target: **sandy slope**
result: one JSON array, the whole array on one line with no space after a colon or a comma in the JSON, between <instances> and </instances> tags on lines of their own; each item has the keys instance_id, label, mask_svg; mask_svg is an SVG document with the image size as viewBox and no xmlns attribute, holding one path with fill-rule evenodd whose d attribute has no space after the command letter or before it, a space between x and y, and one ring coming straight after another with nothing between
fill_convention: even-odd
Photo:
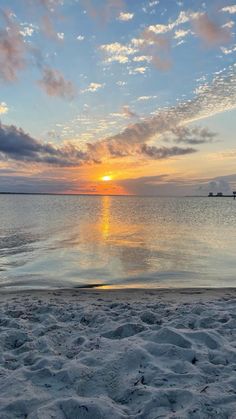
<instances>
[{"instance_id":1,"label":"sandy slope","mask_svg":"<svg viewBox=\"0 0 236 419\"><path fill-rule=\"evenodd\" d=\"M236 290L124 291L79 291L27 292L4 294L0 297L0 418L56 419L137 418L143 419L166 418L236 418Z\"/></svg>"}]
</instances>

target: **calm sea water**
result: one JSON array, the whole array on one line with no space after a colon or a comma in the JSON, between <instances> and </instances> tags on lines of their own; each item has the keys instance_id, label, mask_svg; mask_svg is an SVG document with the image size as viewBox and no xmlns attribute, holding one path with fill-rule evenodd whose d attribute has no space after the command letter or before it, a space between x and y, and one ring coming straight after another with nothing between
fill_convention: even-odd
<instances>
[{"instance_id":1,"label":"calm sea water","mask_svg":"<svg viewBox=\"0 0 236 419\"><path fill-rule=\"evenodd\" d=\"M212 198L172 198L128 197L57 196L0 195L0 287L35 288L71 287L101 285L112 287L221 287L236 286L236 202L231 198L216 199Z\"/></svg>"}]
</instances>

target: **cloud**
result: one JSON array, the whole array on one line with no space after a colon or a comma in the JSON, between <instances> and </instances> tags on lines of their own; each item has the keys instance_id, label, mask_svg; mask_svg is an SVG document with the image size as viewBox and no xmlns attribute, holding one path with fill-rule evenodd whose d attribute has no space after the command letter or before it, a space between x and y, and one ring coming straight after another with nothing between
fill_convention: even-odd
<instances>
[{"instance_id":1,"label":"cloud","mask_svg":"<svg viewBox=\"0 0 236 419\"><path fill-rule=\"evenodd\" d=\"M165 175L149 176L122 180L118 182L128 193L147 196L183 196L190 195L207 196L209 192L217 193L218 192L222 192L225 194L232 194L232 190L236 190L236 174L225 176L221 176L211 179L195 179L177 178L170 175Z\"/></svg>"},{"instance_id":2,"label":"cloud","mask_svg":"<svg viewBox=\"0 0 236 419\"><path fill-rule=\"evenodd\" d=\"M166 37L155 34L148 26L141 34L139 38L134 38L127 44L122 44L118 42L107 44L101 45L99 49L104 53L105 57L104 63L118 62L121 64L125 64L129 62L131 57L139 52L141 55L133 57L133 62L144 62L151 63L159 69L164 70L169 69L170 65L170 59L164 55L169 53L170 46L170 42ZM134 70L130 69L130 74L141 73L139 74L144 74L146 70L146 67L140 67Z\"/></svg>"},{"instance_id":3,"label":"cloud","mask_svg":"<svg viewBox=\"0 0 236 419\"><path fill-rule=\"evenodd\" d=\"M231 174L233 175L229 175L217 177L213 179L208 179L204 181L200 182L200 184L195 186L195 189L196 193L203 195L207 195L210 191L211 192L215 194L219 192L221 192L224 194L232 194L232 190L235 190L236 182L236 174Z\"/></svg>"},{"instance_id":4,"label":"cloud","mask_svg":"<svg viewBox=\"0 0 236 419\"><path fill-rule=\"evenodd\" d=\"M117 81L116 84L117 85L120 87L124 87L126 84L127 86L127 82L123 81Z\"/></svg>"},{"instance_id":5,"label":"cloud","mask_svg":"<svg viewBox=\"0 0 236 419\"><path fill-rule=\"evenodd\" d=\"M65 79L62 73L55 69L48 68L44 68L43 71L43 76L39 83L41 87L49 96L60 97L64 99L69 99L69 100L74 98L76 94L76 89L72 82L70 81L65 80Z\"/></svg>"},{"instance_id":6,"label":"cloud","mask_svg":"<svg viewBox=\"0 0 236 419\"><path fill-rule=\"evenodd\" d=\"M206 143L210 143L215 139L216 135L216 133L212 132L208 129L199 127L189 128L185 126L176 126L178 127L171 128L168 134L172 134L171 141L175 142L176 143L186 143L192 145L202 144ZM169 137L167 140L169 141Z\"/></svg>"},{"instance_id":7,"label":"cloud","mask_svg":"<svg viewBox=\"0 0 236 419\"><path fill-rule=\"evenodd\" d=\"M114 42L116 43L104 44L100 46L100 50L105 54L105 63L118 62L122 64L126 64L129 60L129 56L135 54L138 50L130 45L125 45L118 42Z\"/></svg>"},{"instance_id":8,"label":"cloud","mask_svg":"<svg viewBox=\"0 0 236 419\"><path fill-rule=\"evenodd\" d=\"M226 6L221 9L222 12L228 12L230 14L235 14L236 12L236 5L232 5L230 6Z\"/></svg>"},{"instance_id":9,"label":"cloud","mask_svg":"<svg viewBox=\"0 0 236 419\"><path fill-rule=\"evenodd\" d=\"M30 0L33 5L35 5L37 3L41 5L43 7L47 9L47 11L51 12L51 13L55 12L55 11L58 6L62 6L64 3L64 1L62 0Z\"/></svg>"},{"instance_id":10,"label":"cloud","mask_svg":"<svg viewBox=\"0 0 236 419\"><path fill-rule=\"evenodd\" d=\"M161 159L194 153L196 149L188 146L206 143L211 143L216 135L205 128L194 127L190 128L185 125L236 107L236 66L231 66L227 71L216 76L210 85L205 84L203 89L191 100L158 112L153 116L127 126L123 131L95 142L85 144L82 150L74 144L67 143L59 147L55 147L48 143L42 143L34 139L27 134L13 126L7 126L1 125L0 134L0 152L3 159L10 159L66 166L78 166L84 163L98 163L108 158L120 158L129 156L156 159ZM188 144L187 147L171 146L165 146L169 142Z\"/></svg>"},{"instance_id":11,"label":"cloud","mask_svg":"<svg viewBox=\"0 0 236 419\"><path fill-rule=\"evenodd\" d=\"M213 80L211 85L205 85L203 90L191 100L169 108L158 111L155 116L151 117L129 126L119 133L102 141L89 145L89 149L93 156L94 160L100 160L103 155L118 156L123 156L140 154L144 151L143 146L154 138L160 142L161 137L166 143L167 138L171 141L192 144L199 144L213 141L215 134L205 129L199 128L188 129L184 127L192 122L200 120L224 111L230 110L236 108L236 73L235 75L236 66L231 66L224 75L217 75Z\"/></svg>"},{"instance_id":12,"label":"cloud","mask_svg":"<svg viewBox=\"0 0 236 419\"><path fill-rule=\"evenodd\" d=\"M87 143L85 150L81 150L74 145L69 143L56 147L49 143L42 143L32 137L21 129L11 126L0 124L0 157L2 161L13 160L20 161L24 163L28 162L33 163L40 163L49 165L64 166L79 166L84 163L99 163L105 158L109 157L113 158L129 156L138 156L148 157L152 159L162 159L180 155L184 155L196 151L192 148L166 147L161 147L149 146L139 139L139 143L134 139L125 144L122 138L117 135L95 143Z\"/></svg>"},{"instance_id":13,"label":"cloud","mask_svg":"<svg viewBox=\"0 0 236 419\"><path fill-rule=\"evenodd\" d=\"M9 109L6 103L4 102L0 102L0 114L4 114L8 112Z\"/></svg>"},{"instance_id":14,"label":"cloud","mask_svg":"<svg viewBox=\"0 0 236 419\"><path fill-rule=\"evenodd\" d=\"M122 111L122 115L123 115L127 118L136 118L139 116L136 113L131 110L129 106L125 105L124 107L123 105Z\"/></svg>"},{"instance_id":15,"label":"cloud","mask_svg":"<svg viewBox=\"0 0 236 419\"><path fill-rule=\"evenodd\" d=\"M223 54L227 55L231 54L236 51L236 44L230 47L231 48L222 47L220 48L223 53Z\"/></svg>"},{"instance_id":16,"label":"cloud","mask_svg":"<svg viewBox=\"0 0 236 419\"><path fill-rule=\"evenodd\" d=\"M64 177L60 177L58 174L57 177L47 176L46 174L42 174L26 176L12 173L13 174L5 174L4 170L0 169L1 187L1 192L22 193L65 193L67 192L86 193L86 189L88 189L88 185L83 185L82 181L78 186L78 181L68 180Z\"/></svg>"},{"instance_id":17,"label":"cloud","mask_svg":"<svg viewBox=\"0 0 236 419\"><path fill-rule=\"evenodd\" d=\"M83 41L85 38L86 37L82 35L78 35L76 39L79 41Z\"/></svg>"},{"instance_id":18,"label":"cloud","mask_svg":"<svg viewBox=\"0 0 236 419\"><path fill-rule=\"evenodd\" d=\"M126 12L127 13L123 12L120 12L119 16L118 16L117 20L124 21L128 21L133 19L134 15L134 13L130 13Z\"/></svg>"},{"instance_id":19,"label":"cloud","mask_svg":"<svg viewBox=\"0 0 236 419\"><path fill-rule=\"evenodd\" d=\"M143 62L147 61L145 62L150 62L152 61L152 57L151 56L147 56L141 55L143 56L137 56L133 57L133 61L136 62Z\"/></svg>"},{"instance_id":20,"label":"cloud","mask_svg":"<svg viewBox=\"0 0 236 419\"><path fill-rule=\"evenodd\" d=\"M192 148L183 148L175 146L171 147L162 147L150 146L146 144L144 144L141 148L141 154L143 154L154 159L158 159L158 160L181 155L191 154L197 151L196 149Z\"/></svg>"},{"instance_id":21,"label":"cloud","mask_svg":"<svg viewBox=\"0 0 236 419\"><path fill-rule=\"evenodd\" d=\"M174 36L175 39L179 39L185 37L192 32L190 30L186 30L180 29L178 30L176 30Z\"/></svg>"},{"instance_id":22,"label":"cloud","mask_svg":"<svg viewBox=\"0 0 236 419\"><path fill-rule=\"evenodd\" d=\"M89 92L93 92L91 93L95 92L105 86L104 85L104 84L99 83L91 82L88 87L84 90L83 89L82 93Z\"/></svg>"},{"instance_id":23,"label":"cloud","mask_svg":"<svg viewBox=\"0 0 236 419\"><path fill-rule=\"evenodd\" d=\"M154 99L155 99L158 97L155 95L151 96L142 96L138 97L137 101L146 101Z\"/></svg>"},{"instance_id":24,"label":"cloud","mask_svg":"<svg viewBox=\"0 0 236 419\"><path fill-rule=\"evenodd\" d=\"M170 47L170 42L168 38L162 35L157 34L148 27L141 33L140 38L132 38L131 42L138 50L148 57L147 61L153 64L158 70L165 71L169 69L171 65L171 62L169 57Z\"/></svg>"},{"instance_id":25,"label":"cloud","mask_svg":"<svg viewBox=\"0 0 236 419\"><path fill-rule=\"evenodd\" d=\"M125 2L122 0L104 0L100 6L95 1L91 0L82 0L82 2L81 2L89 16L93 19L103 24L108 22L114 18L116 18L125 8Z\"/></svg>"},{"instance_id":26,"label":"cloud","mask_svg":"<svg viewBox=\"0 0 236 419\"><path fill-rule=\"evenodd\" d=\"M203 41L209 45L221 44L229 41L231 36L229 31L228 28L224 28L211 20L209 18L206 14L200 16L196 19L195 20L193 25L195 30L199 37L203 39Z\"/></svg>"},{"instance_id":27,"label":"cloud","mask_svg":"<svg viewBox=\"0 0 236 419\"><path fill-rule=\"evenodd\" d=\"M16 80L19 72L25 68L26 64L26 55L28 51L28 46L24 41L24 37L21 33L21 28L13 21L10 13L0 12L6 25L5 28L0 30L0 79L5 82L12 82Z\"/></svg>"},{"instance_id":28,"label":"cloud","mask_svg":"<svg viewBox=\"0 0 236 419\"><path fill-rule=\"evenodd\" d=\"M64 39L64 33L62 32L58 32L57 35L58 39L63 41Z\"/></svg>"},{"instance_id":29,"label":"cloud","mask_svg":"<svg viewBox=\"0 0 236 419\"><path fill-rule=\"evenodd\" d=\"M32 36L37 29L38 31L38 27L34 25L31 23L27 24L25 23L21 23L21 27L20 34L21 35L26 38L27 37L32 37Z\"/></svg>"},{"instance_id":30,"label":"cloud","mask_svg":"<svg viewBox=\"0 0 236 419\"><path fill-rule=\"evenodd\" d=\"M167 24L163 24L149 25L148 30L154 33L159 35L161 34L165 34L171 31L177 27L200 17L202 13L198 12L185 11L181 11L178 16L176 20L172 21L171 21Z\"/></svg>"},{"instance_id":31,"label":"cloud","mask_svg":"<svg viewBox=\"0 0 236 419\"><path fill-rule=\"evenodd\" d=\"M49 38L56 40L63 40L64 38L64 34L57 33L55 29L54 28L51 18L50 19L49 15L46 15L42 17L41 24L41 29L44 35Z\"/></svg>"},{"instance_id":32,"label":"cloud","mask_svg":"<svg viewBox=\"0 0 236 419\"><path fill-rule=\"evenodd\" d=\"M141 66L143 67L137 67L133 69L132 68L129 72L130 75L137 74L144 74L146 72L147 68L148 67Z\"/></svg>"},{"instance_id":33,"label":"cloud","mask_svg":"<svg viewBox=\"0 0 236 419\"><path fill-rule=\"evenodd\" d=\"M15 160L24 162L43 163L62 166L68 166L73 165L72 160L74 159L79 166L79 161L85 157L83 152L68 144L60 148L56 148L51 144L47 143L43 143L33 138L22 130L12 125L10 126L4 125L0 123L0 152L1 160Z\"/></svg>"},{"instance_id":34,"label":"cloud","mask_svg":"<svg viewBox=\"0 0 236 419\"><path fill-rule=\"evenodd\" d=\"M221 26L224 28L229 28L229 29L233 28L233 27L235 24L235 22L231 20L231 21L226 22L224 25Z\"/></svg>"}]
</instances>

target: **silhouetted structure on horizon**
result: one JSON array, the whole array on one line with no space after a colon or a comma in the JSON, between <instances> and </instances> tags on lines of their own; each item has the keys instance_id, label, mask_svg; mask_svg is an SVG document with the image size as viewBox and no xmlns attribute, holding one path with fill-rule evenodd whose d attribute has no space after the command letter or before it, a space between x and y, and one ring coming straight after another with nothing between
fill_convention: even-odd
<instances>
[{"instance_id":1,"label":"silhouetted structure on horizon","mask_svg":"<svg viewBox=\"0 0 236 419\"><path fill-rule=\"evenodd\" d=\"M217 192L214 196L214 193L213 192L209 192L208 197L234 197L232 198L236 199L236 191L233 191L232 194L229 195L225 195L221 192Z\"/></svg>"}]
</instances>

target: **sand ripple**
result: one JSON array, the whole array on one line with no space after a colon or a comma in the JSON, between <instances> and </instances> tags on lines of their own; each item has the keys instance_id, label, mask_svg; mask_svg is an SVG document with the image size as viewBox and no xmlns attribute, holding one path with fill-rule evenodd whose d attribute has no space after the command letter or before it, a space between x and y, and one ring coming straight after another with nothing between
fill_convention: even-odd
<instances>
[{"instance_id":1,"label":"sand ripple","mask_svg":"<svg viewBox=\"0 0 236 419\"><path fill-rule=\"evenodd\" d=\"M202 419L207 418L236 418L236 291L169 292L159 291L100 292L94 291L68 291L10 294L1 296L0 313L0 328L1 332L0 349L0 419L33 419L97 419L135 418L139 419L180 418Z\"/></svg>"}]
</instances>

